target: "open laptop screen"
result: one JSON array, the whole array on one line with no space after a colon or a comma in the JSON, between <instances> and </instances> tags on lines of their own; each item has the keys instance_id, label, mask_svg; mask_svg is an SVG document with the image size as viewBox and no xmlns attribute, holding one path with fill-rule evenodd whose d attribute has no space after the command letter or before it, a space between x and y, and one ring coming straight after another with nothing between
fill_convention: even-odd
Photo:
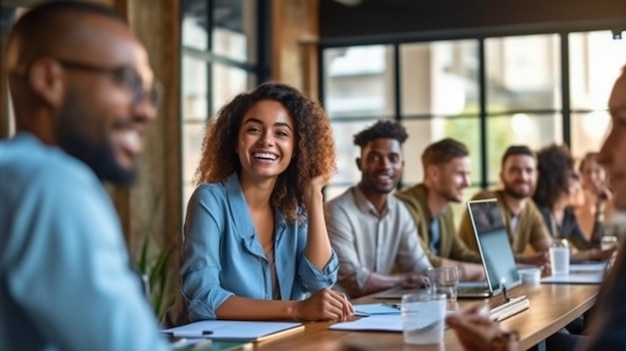
<instances>
[{"instance_id":1,"label":"open laptop screen","mask_svg":"<svg viewBox=\"0 0 626 351\"><path fill-rule=\"evenodd\" d=\"M483 261L483 265L491 291L495 291L500 289L500 283L502 279L507 289L520 284L520 278L516 266L512 249L509 240L506 228L504 223L498 206L497 199L469 201L468 208L479 250Z\"/></svg>"}]
</instances>

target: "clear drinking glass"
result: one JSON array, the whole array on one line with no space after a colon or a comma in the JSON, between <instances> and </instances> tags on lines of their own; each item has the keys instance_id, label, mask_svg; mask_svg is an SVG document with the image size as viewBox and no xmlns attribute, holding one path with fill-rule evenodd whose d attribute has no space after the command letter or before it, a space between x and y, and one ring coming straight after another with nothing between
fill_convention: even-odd
<instances>
[{"instance_id":1,"label":"clear drinking glass","mask_svg":"<svg viewBox=\"0 0 626 351\"><path fill-rule=\"evenodd\" d=\"M414 344L436 344L443 341L444 330L446 311L446 295L442 294L432 294L429 292L420 292L422 293L407 294L402 297L401 311L404 339L405 343Z\"/></svg>"},{"instance_id":2,"label":"clear drinking glass","mask_svg":"<svg viewBox=\"0 0 626 351\"><path fill-rule=\"evenodd\" d=\"M565 275L569 274L570 256L570 252L569 245L566 239L555 239L552 244L549 250L550 260L552 275Z\"/></svg>"},{"instance_id":3,"label":"clear drinking glass","mask_svg":"<svg viewBox=\"0 0 626 351\"><path fill-rule=\"evenodd\" d=\"M436 268L429 268L426 273L430 283L430 292L433 294L445 294L449 303L454 304L457 298L457 291L459 279L459 275L457 267L440 267Z\"/></svg>"}]
</instances>

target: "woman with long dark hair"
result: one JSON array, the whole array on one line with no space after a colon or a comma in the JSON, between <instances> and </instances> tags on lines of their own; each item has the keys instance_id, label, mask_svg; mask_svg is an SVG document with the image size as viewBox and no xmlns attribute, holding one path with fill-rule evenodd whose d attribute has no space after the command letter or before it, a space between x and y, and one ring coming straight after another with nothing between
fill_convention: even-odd
<instances>
[{"instance_id":1,"label":"woman with long dark hair","mask_svg":"<svg viewBox=\"0 0 626 351\"><path fill-rule=\"evenodd\" d=\"M574 160L567 146L550 145L540 150L537 155L539 176L533 199L543 215L545 224L554 239L566 239L577 250L571 254L571 261L605 260L609 258L613 250L600 250L601 241L603 234L603 222L595 221L590 241L586 238L580 227L574 210L570 205L571 196L580 188L580 176L574 167Z\"/></svg>"}]
</instances>

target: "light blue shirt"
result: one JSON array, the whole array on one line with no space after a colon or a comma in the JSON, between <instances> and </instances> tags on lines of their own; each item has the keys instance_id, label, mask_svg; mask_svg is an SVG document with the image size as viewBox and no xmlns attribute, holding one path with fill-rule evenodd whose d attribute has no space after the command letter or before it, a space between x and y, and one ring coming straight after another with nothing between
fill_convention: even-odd
<instances>
[{"instance_id":1,"label":"light blue shirt","mask_svg":"<svg viewBox=\"0 0 626 351\"><path fill-rule=\"evenodd\" d=\"M187 217L185 225L185 239L183 247L181 274L182 278L182 291L188 313L187 319L191 321L216 318L215 311L226 299L233 295L247 298L268 300L272 298L272 284L269 262L255 234L255 230L237 174L235 173L224 181L217 183L204 184L198 187L189 202ZM280 290L280 295L283 300L302 299L305 294L332 287L335 282L338 269L338 262L334 252L330 260L322 270L313 265L306 257L304 252L307 240L307 226L287 222L279 210L275 210L275 239L274 243L276 272Z\"/></svg>"},{"instance_id":2,"label":"light blue shirt","mask_svg":"<svg viewBox=\"0 0 626 351\"><path fill-rule=\"evenodd\" d=\"M137 276L132 273L116 213L106 192L90 168L56 148L44 146L38 139L28 133L20 133L14 139L0 143L0 350L77 350L166 350L170 347L160 336L155 318L141 290Z\"/></svg>"}]
</instances>

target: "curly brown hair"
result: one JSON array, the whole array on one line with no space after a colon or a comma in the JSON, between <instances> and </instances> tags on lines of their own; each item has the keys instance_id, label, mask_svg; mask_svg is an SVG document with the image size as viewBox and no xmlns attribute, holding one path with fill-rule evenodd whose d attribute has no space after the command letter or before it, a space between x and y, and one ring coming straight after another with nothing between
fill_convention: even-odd
<instances>
[{"instance_id":1,"label":"curly brown hair","mask_svg":"<svg viewBox=\"0 0 626 351\"><path fill-rule=\"evenodd\" d=\"M222 181L233 173L242 170L239 158L235 151L239 131L244 116L249 109L259 101L276 101L284 106L293 120L295 127L295 144L294 157L286 170L278 177L270 199L272 205L278 208L289 222L303 222L306 216L306 212L302 191L305 185L310 179L322 175L327 181L336 171L336 152L332 129L327 115L319 104L310 99L293 87L278 83L264 83L251 92L240 94L218 111L217 118L210 121L207 125L202 148L202 156L193 181L197 184Z\"/></svg>"}]
</instances>

